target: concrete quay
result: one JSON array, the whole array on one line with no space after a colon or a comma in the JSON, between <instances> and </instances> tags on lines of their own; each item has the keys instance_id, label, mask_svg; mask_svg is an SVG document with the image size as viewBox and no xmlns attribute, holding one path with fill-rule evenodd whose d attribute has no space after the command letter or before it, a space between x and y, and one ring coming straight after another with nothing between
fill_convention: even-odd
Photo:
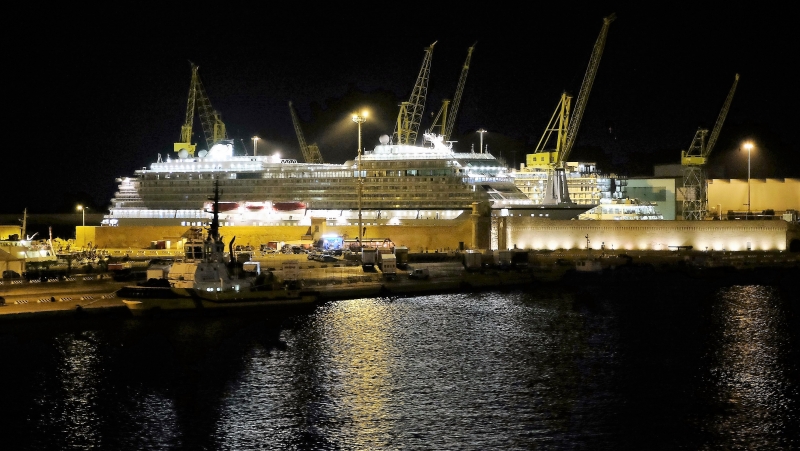
<instances>
[{"instance_id":1,"label":"concrete quay","mask_svg":"<svg viewBox=\"0 0 800 451\"><path fill-rule=\"evenodd\" d=\"M319 292L319 302L372 297L404 296L477 290L482 289L517 287L532 283L534 279L532 272L508 272L490 271L486 273L466 273L460 263L445 262L412 265L429 269L430 278L425 280L410 280L406 271L401 271L395 279L385 279L380 272L364 272L360 266L309 265L303 269L303 283L305 287ZM121 287L133 283L115 281L111 278L97 275L86 281L37 283L11 288L0 289L0 294L6 299L6 304L0 307L0 321L18 319L39 319L59 317L72 317L85 315L126 317L131 314L116 293Z\"/></svg>"},{"instance_id":2,"label":"concrete quay","mask_svg":"<svg viewBox=\"0 0 800 451\"><path fill-rule=\"evenodd\" d=\"M319 302L366 297L406 296L491 289L525 288L548 284L565 284L580 286L650 280L658 284L696 283L706 285L737 283L777 283L795 293L800 269L800 254L781 252L636 252L571 250L567 251L530 252L528 267L517 270L502 270L489 267L468 273L456 257L437 262L412 263L408 269L400 271L395 279L385 279L379 271L364 271L359 265L330 264L301 260L302 281L305 287L319 292ZM0 285L0 294L7 303L0 307L0 320L60 317L84 315L109 315L130 316L130 312L116 293L120 287L134 283L115 281L110 274L89 274L72 277L67 281L52 281L36 283ZM594 274L579 274L574 271L577 260L597 257L606 264L602 272ZM281 278L280 260L300 257L288 255L263 259L262 269L270 269ZM412 268L427 268L431 276L426 280L412 280L407 273Z\"/></svg>"}]
</instances>

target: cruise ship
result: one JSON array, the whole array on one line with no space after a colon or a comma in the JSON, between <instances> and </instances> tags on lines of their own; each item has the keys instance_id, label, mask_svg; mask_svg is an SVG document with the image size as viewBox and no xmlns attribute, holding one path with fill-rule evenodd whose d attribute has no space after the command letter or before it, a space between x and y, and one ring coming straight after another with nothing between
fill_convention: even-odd
<instances>
[{"instance_id":1,"label":"cruise ship","mask_svg":"<svg viewBox=\"0 0 800 451\"><path fill-rule=\"evenodd\" d=\"M550 219L574 219L591 207L576 205L542 205L534 202L516 186L510 170L490 153L457 152L439 135L425 132L422 145L394 144L388 135L381 136L378 145L341 164L299 162L274 156L235 155L232 140L221 141L195 155L182 150L173 157L161 158L130 176L117 179L119 187L103 220L105 226L167 225L196 226L207 225L211 217L208 200L217 179L221 190L219 221L224 226L310 225L312 216L336 224L357 224L359 215L373 224L399 225L418 221L463 219L472 214L474 205L482 206L494 216L532 216Z\"/></svg>"}]
</instances>

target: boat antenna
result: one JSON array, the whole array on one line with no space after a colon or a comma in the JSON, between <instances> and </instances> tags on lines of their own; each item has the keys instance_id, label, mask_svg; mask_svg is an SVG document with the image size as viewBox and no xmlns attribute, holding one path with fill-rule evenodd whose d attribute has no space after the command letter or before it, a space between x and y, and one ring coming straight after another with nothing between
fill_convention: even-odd
<instances>
[{"instance_id":1,"label":"boat antenna","mask_svg":"<svg viewBox=\"0 0 800 451\"><path fill-rule=\"evenodd\" d=\"M218 179L215 179L214 184L213 211L213 215L209 232L209 236L214 242L218 241L219 237L219 192Z\"/></svg>"}]
</instances>

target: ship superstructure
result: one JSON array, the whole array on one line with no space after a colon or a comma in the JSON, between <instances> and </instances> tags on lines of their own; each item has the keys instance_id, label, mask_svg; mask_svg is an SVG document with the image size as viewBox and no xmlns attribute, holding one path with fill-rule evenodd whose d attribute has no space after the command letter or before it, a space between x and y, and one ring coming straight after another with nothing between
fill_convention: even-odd
<instances>
[{"instance_id":1,"label":"ship superstructure","mask_svg":"<svg viewBox=\"0 0 800 451\"><path fill-rule=\"evenodd\" d=\"M613 199L622 199L626 197L627 177L614 174L608 174L599 171L596 164L592 162L566 162L564 166L564 179L569 199L576 204L588 208L594 207L605 201ZM525 167L513 173L515 184L534 204L545 204L548 178L548 170L543 168L529 167Z\"/></svg>"},{"instance_id":2,"label":"ship superstructure","mask_svg":"<svg viewBox=\"0 0 800 451\"><path fill-rule=\"evenodd\" d=\"M274 156L235 156L230 142L217 143L205 156L160 160L128 177L117 179L120 187L102 224L111 226L124 225L173 225L194 226L206 224L210 219L207 194L213 190L215 180L220 183L220 221L226 225L269 225L310 224L311 217L322 217L337 223L351 223L356 221L359 203L358 186L359 173L364 182L361 197L361 214L372 223L401 224L407 221L448 220L471 214L473 203L484 203L498 214L534 214L554 219L571 219L589 208L575 210L553 207L543 210L516 187L508 169L489 153L456 152L437 135L426 133L424 146L391 143L387 134L373 150L362 152L360 170L357 158L340 164L322 163L303 163ZM536 208L536 212L528 212L525 208Z\"/></svg>"}]
</instances>

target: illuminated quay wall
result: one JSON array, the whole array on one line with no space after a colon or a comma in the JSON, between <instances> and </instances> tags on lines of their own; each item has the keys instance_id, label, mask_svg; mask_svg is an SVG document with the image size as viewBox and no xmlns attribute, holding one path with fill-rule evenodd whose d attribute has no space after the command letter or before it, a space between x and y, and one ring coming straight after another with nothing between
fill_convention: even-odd
<instances>
[{"instance_id":1,"label":"illuminated quay wall","mask_svg":"<svg viewBox=\"0 0 800 451\"><path fill-rule=\"evenodd\" d=\"M690 246L693 250L744 251L749 250L782 251L787 250L792 240L800 240L800 233L797 226L781 220L746 221L546 221L515 217L507 217L498 224L498 242L503 248L552 249L584 249L588 246L592 249L637 250L673 250Z\"/></svg>"},{"instance_id":2,"label":"illuminated quay wall","mask_svg":"<svg viewBox=\"0 0 800 451\"><path fill-rule=\"evenodd\" d=\"M407 246L411 252L420 252L450 249L457 249L463 241L465 249L472 247L472 222L468 219L463 220L431 221L423 225L378 225L364 221L363 226L367 228L364 238L381 239L389 238L396 246ZM235 237L234 245L250 245L257 249L263 244L273 241L293 244L302 243L311 244L312 239L318 239L325 234L343 236L347 239L354 239L358 237L358 225L326 225L324 221L315 221L310 228L306 225L302 226L221 226L219 230L226 244ZM83 246L90 242L99 248L110 249L128 248L139 249L150 248L152 241L169 241L170 248L175 249L182 237L190 228L183 226L150 226L84 227L78 226L76 230L76 245Z\"/></svg>"},{"instance_id":3,"label":"illuminated quay wall","mask_svg":"<svg viewBox=\"0 0 800 451\"><path fill-rule=\"evenodd\" d=\"M473 233L474 222L469 219L453 221L432 221L423 225L378 225L365 222L366 231L365 238L378 239L389 238L395 245L408 247L411 252L433 252L437 250L455 250L462 242L466 249L503 249L516 247L524 249L586 249L588 235L590 249L638 250L668 250L690 246L695 250L721 250L736 251L755 250L787 251L792 240L800 240L800 227L782 220L732 221L568 221L546 220L523 217L503 217L492 221L494 225L486 226L486 218L482 218L477 232ZM234 245L250 245L256 248L271 241L308 244L326 234L342 236L349 240L358 237L358 227L350 225L328 225L323 221L315 221L310 228L306 226L221 226L220 233L227 244L236 236ZM81 246L88 242L100 248L116 248L147 249L153 241L168 241L170 248L175 249L188 228L180 226L144 226L90 227L76 227L77 245Z\"/></svg>"}]
</instances>

